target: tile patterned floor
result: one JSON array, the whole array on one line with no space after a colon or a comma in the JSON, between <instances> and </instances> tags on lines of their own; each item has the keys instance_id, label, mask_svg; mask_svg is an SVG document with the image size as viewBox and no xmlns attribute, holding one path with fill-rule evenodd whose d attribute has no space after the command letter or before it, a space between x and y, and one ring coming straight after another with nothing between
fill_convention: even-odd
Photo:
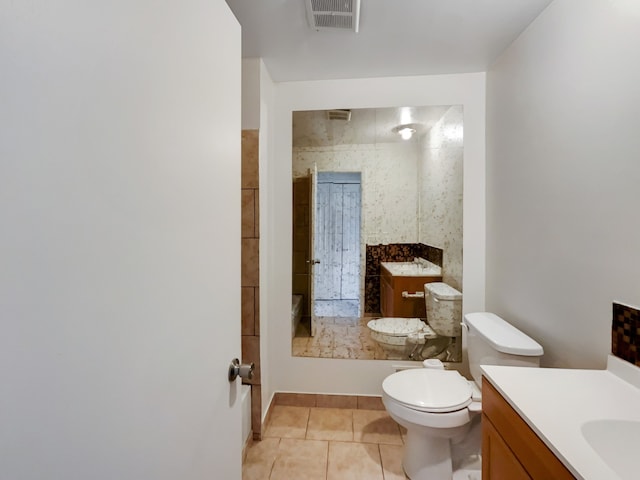
<instances>
[{"instance_id":1,"label":"tile patterned floor","mask_svg":"<svg viewBox=\"0 0 640 480\"><path fill-rule=\"evenodd\" d=\"M243 480L406 480L401 465L403 442L403 431L389 416L386 411L371 410L290 406L275 405L261 441L249 445L243 465Z\"/></svg>"},{"instance_id":2,"label":"tile patterned floor","mask_svg":"<svg viewBox=\"0 0 640 480\"><path fill-rule=\"evenodd\" d=\"M321 317L325 316L342 317L360 317L360 302L357 298L356 300L314 300L314 314Z\"/></svg>"},{"instance_id":3,"label":"tile patterned floor","mask_svg":"<svg viewBox=\"0 0 640 480\"><path fill-rule=\"evenodd\" d=\"M292 356L323 358L360 359L388 359L387 354L371 337L367 323L373 318L365 317L316 317L316 333L315 337L310 337L308 329L303 323L292 340Z\"/></svg>"}]
</instances>

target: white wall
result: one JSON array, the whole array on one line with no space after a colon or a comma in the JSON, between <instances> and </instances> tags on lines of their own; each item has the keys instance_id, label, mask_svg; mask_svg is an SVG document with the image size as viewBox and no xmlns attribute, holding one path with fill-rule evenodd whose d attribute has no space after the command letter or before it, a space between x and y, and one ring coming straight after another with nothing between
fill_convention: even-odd
<instances>
[{"instance_id":1,"label":"white wall","mask_svg":"<svg viewBox=\"0 0 640 480\"><path fill-rule=\"evenodd\" d=\"M259 177L260 181L259 200L259 206L269 205L272 201L273 192L266 186L273 183L272 179L275 172L271 166L275 160L275 86L262 60L260 60L260 89L259 162ZM260 253L260 316L266 320L260 323L261 381L261 394L263 419L267 411L272 395L271 369L269 367L269 353L272 346L270 342L270 331L266 319L270 318L271 298L271 288L268 273L278 267L268 254ZM272 211L265 208L260 212L260 252L269 252L276 240L277 231Z\"/></svg>"},{"instance_id":2,"label":"white wall","mask_svg":"<svg viewBox=\"0 0 640 480\"><path fill-rule=\"evenodd\" d=\"M262 60L257 58L246 58L242 60L242 130L256 130L260 128L261 71L264 67Z\"/></svg>"},{"instance_id":3,"label":"white wall","mask_svg":"<svg viewBox=\"0 0 640 480\"><path fill-rule=\"evenodd\" d=\"M240 28L224 1L192 0L181 2L123 1L95 2L33 0L28 2L2 2L0 9L0 225L0 478L28 480L113 479L240 479L240 411L233 411L235 387L226 378L228 362L240 352Z\"/></svg>"},{"instance_id":4,"label":"white wall","mask_svg":"<svg viewBox=\"0 0 640 480\"><path fill-rule=\"evenodd\" d=\"M329 146L293 147L293 178L305 177L315 163L319 172L362 172L361 234L362 261L365 261L365 244L398 243L418 243L418 149L415 142L398 142L394 143L359 144ZM362 263L362 283L364 283L364 263Z\"/></svg>"},{"instance_id":5,"label":"white wall","mask_svg":"<svg viewBox=\"0 0 640 480\"><path fill-rule=\"evenodd\" d=\"M631 0L556 0L494 64L487 78L487 308L502 315L541 342L545 349L544 366L603 368L611 341L612 300L640 306L640 226L638 211L640 204L640 136L638 132L640 91L640 4Z\"/></svg>"},{"instance_id":6,"label":"white wall","mask_svg":"<svg viewBox=\"0 0 640 480\"><path fill-rule=\"evenodd\" d=\"M464 160L463 141L463 109L459 106L452 106L434 126L427 133L423 142L420 156L419 227L419 242L441 248L443 252L443 281L457 289L462 290L463 268L463 164Z\"/></svg>"},{"instance_id":7,"label":"white wall","mask_svg":"<svg viewBox=\"0 0 640 480\"><path fill-rule=\"evenodd\" d=\"M292 112L296 110L312 110L334 108L360 108L435 105L463 105L465 134L464 143L464 240L465 262L464 278L465 306L466 311L484 309L484 282L485 234L484 227L485 73L473 74L280 83L276 85L275 124L275 156L268 166L273 173L267 178L265 188L269 189L269 202L263 209L273 225L273 241L260 255L267 255L272 266L267 273L269 314L261 317L269 332L269 355L267 361L272 383L269 387L269 395L276 391L311 392L358 394L381 394L381 381L392 371L390 362L376 361L324 359L291 357L290 325L292 205L291 199L292 149Z\"/></svg>"}]
</instances>

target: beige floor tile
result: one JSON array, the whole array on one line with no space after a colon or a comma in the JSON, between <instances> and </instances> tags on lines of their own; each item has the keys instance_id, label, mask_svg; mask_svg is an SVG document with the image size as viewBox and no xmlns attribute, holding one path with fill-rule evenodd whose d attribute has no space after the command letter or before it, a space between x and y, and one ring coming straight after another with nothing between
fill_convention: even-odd
<instances>
[{"instance_id":1,"label":"beige floor tile","mask_svg":"<svg viewBox=\"0 0 640 480\"><path fill-rule=\"evenodd\" d=\"M242 480L264 480L269 478L273 466L278 454L279 444L281 440L278 438L266 438L261 441L252 443L248 448L245 460L242 469Z\"/></svg>"},{"instance_id":2,"label":"beige floor tile","mask_svg":"<svg viewBox=\"0 0 640 480\"><path fill-rule=\"evenodd\" d=\"M403 442L403 444L406 443L407 430L405 427L401 426L399 426Z\"/></svg>"},{"instance_id":3,"label":"beige floor tile","mask_svg":"<svg viewBox=\"0 0 640 480\"><path fill-rule=\"evenodd\" d=\"M280 442L278 454L272 469L270 477L264 477L270 480L295 480L299 479L310 480L326 480L328 452L328 442L313 440L283 439Z\"/></svg>"},{"instance_id":4,"label":"beige floor tile","mask_svg":"<svg viewBox=\"0 0 640 480\"><path fill-rule=\"evenodd\" d=\"M273 409L269 423L266 428L263 437L269 437L292 438L305 438L310 409L306 407L275 405Z\"/></svg>"},{"instance_id":5,"label":"beige floor tile","mask_svg":"<svg viewBox=\"0 0 640 480\"><path fill-rule=\"evenodd\" d=\"M381 457L384 476L384 480L404 480L407 478L404 473L402 465L403 446L395 445L388 445L380 444L379 447Z\"/></svg>"},{"instance_id":6,"label":"beige floor tile","mask_svg":"<svg viewBox=\"0 0 640 480\"><path fill-rule=\"evenodd\" d=\"M352 441L353 439L353 410L349 409L327 408L313 408L310 413L306 439Z\"/></svg>"},{"instance_id":7,"label":"beige floor tile","mask_svg":"<svg viewBox=\"0 0 640 480\"><path fill-rule=\"evenodd\" d=\"M354 441L369 443L376 443L398 445L402 445L403 443L400 430L398 424L390 417L386 411L368 410L353 410Z\"/></svg>"},{"instance_id":8,"label":"beige floor tile","mask_svg":"<svg viewBox=\"0 0 640 480\"><path fill-rule=\"evenodd\" d=\"M329 454L327 476L327 480L383 480L383 473L378 445L372 444L340 442L332 442L329 443Z\"/></svg>"}]
</instances>

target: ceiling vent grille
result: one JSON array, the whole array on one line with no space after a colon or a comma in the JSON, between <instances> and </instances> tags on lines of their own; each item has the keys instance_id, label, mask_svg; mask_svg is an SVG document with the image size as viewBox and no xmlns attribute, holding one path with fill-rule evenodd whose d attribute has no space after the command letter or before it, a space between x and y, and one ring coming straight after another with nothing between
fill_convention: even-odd
<instances>
[{"instance_id":1,"label":"ceiling vent grille","mask_svg":"<svg viewBox=\"0 0 640 480\"><path fill-rule=\"evenodd\" d=\"M351 110L347 109L335 109L327 111L327 116L328 120L337 120L350 121L351 114Z\"/></svg>"},{"instance_id":2,"label":"ceiling vent grille","mask_svg":"<svg viewBox=\"0 0 640 480\"><path fill-rule=\"evenodd\" d=\"M360 6L360 0L305 0L309 25L316 30L333 29L351 30L357 34L359 28Z\"/></svg>"}]
</instances>

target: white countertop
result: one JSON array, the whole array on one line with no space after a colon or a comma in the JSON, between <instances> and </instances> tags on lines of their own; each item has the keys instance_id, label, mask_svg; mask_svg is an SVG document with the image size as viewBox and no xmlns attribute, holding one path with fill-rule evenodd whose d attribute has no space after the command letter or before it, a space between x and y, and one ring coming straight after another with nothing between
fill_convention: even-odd
<instances>
[{"instance_id":1,"label":"white countertop","mask_svg":"<svg viewBox=\"0 0 640 480\"><path fill-rule=\"evenodd\" d=\"M610 480L623 478L605 463L583 436L582 427L586 422L604 419L614 419L640 421L640 369L610 355L607 370L592 370L514 367L506 366L482 366L483 373L527 423L576 477L585 480ZM640 449L640 437L630 447L630 458L637 456Z\"/></svg>"},{"instance_id":2,"label":"white countertop","mask_svg":"<svg viewBox=\"0 0 640 480\"><path fill-rule=\"evenodd\" d=\"M442 276L442 271L441 267L425 260L421 260L421 262L381 262L381 266L387 269L392 276L431 277L438 276Z\"/></svg>"}]
</instances>

